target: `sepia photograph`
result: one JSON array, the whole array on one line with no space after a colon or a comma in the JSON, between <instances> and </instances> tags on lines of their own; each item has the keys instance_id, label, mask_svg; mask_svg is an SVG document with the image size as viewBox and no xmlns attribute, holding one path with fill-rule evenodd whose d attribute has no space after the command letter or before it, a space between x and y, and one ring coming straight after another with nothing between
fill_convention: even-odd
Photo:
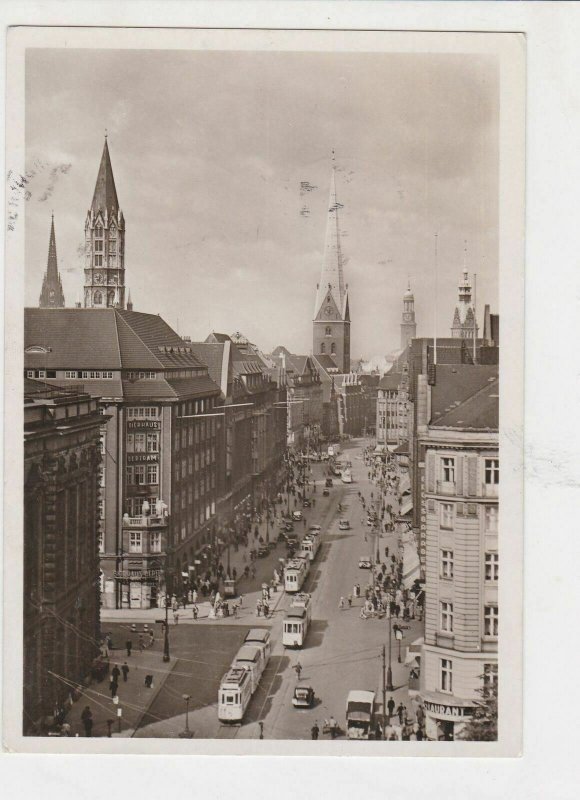
<instances>
[{"instance_id":1,"label":"sepia photograph","mask_svg":"<svg viewBox=\"0 0 580 800\"><path fill-rule=\"evenodd\" d=\"M516 169L523 150L523 51L518 34L416 34L208 31L186 40L173 31L15 31L13 54L23 90L19 121L11 121L14 160L8 162L8 228L22 291L11 312L22 335L11 361L23 428L14 440L22 455L22 495L9 537L21 584L12 593L19 606L21 692L11 698L21 748L87 752L112 739L140 748L170 739L188 752L260 752L261 745L304 754L428 755L518 754L521 732L521 475L519 468L523 357L523 172Z\"/></svg>"}]
</instances>

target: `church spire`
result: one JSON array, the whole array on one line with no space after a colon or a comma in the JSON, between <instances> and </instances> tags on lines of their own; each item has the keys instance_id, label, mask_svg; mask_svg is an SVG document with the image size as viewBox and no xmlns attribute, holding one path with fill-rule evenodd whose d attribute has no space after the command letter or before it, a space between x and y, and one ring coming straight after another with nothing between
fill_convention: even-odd
<instances>
[{"instance_id":1,"label":"church spire","mask_svg":"<svg viewBox=\"0 0 580 800\"><path fill-rule=\"evenodd\" d=\"M107 134L105 134L105 140L91 207L91 211L96 215L100 211L104 216L106 211L107 216L116 215L119 207L112 167L109 152Z\"/></svg>"},{"instance_id":2,"label":"church spire","mask_svg":"<svg viewBox=\"0 0 580 800\"><path fill-rule=\"evenodd\" d=\"M58 270L57 256L54 223L54 216L52 213L47 265L47 269L44 275L43 283L39 303L39 308L63 308L65 304L61 280Z\"/></svg>"},{"instance_id":3,"label":"church spire","mask_svg":"<svg viewBox=\"0 0 580 800\"><path fill-rule=\"evenodd\" d=\"M347 290L344 279L344 262L341 245L340 234L339 211L344 206L338 201L336 187L336 165L334 151L332 151L332 165L326 231L325 247L320 281L318 287L316 301L315 316L318 314L329 291L343 319L347 310L348 303L347 296Z\"/></svg>"}]
</instances>

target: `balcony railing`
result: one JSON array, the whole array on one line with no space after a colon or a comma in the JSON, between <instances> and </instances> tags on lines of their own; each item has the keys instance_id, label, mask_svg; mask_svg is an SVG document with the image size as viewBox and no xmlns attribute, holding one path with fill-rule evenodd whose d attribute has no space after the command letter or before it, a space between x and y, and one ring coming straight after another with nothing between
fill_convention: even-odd
<instances>
[{"instance_id":1,"label":"balcony railing","mask_svg":"<svg viewBox=\"0 0 580 800\"><path fill-rule=\"evenodd\" d=\"M126 514L123 518L123 528L141 528L145 527L150 528L154 528L165 527L167 524L167 516L163 515L159 516L155 515L144 515L131 517Z\"/></svg>"},{"instance_id":2,"label":"balcony railing","mask_svg":"<svg viewBox=\"0 0 580 800\"><path fill-rule=\"evenodd\" d=\"M444 495L456 495L456 483L453 481L436 481L437 490L437 494Z\"/></svg>"}]
</instances>

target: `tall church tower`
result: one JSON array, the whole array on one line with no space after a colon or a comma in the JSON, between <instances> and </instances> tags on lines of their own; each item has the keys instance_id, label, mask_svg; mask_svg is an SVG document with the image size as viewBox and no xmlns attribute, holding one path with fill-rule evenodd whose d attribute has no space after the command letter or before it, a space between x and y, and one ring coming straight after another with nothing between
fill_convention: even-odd
<instances>
[{"instance_id":1,"label":"tall church tower","mask_svg":"<svg viewBox=\"0 0 580 800\"><path fill-rule=\"evenodd\" d=\"M414 296L411 289L409 280L408 288L403 297L403 309L401 327L401 350L404 350L410 342L411 339L416 338L416 324L414 306Z\"/></svg>"},{"instance_id":2,"label":"tall church tower","mask_svg":"<svg viewBox=\"0 0 580 800\"><path fill-rule=\"evenodd\" d=\"M344 281L343 266L343 257L340 240L339 209L343 207L337 200L336 189L336 170L333 156L325 247L320 283L317 286L313 325L313 355L331 355L341 373L350 373L350 320L348 288Z\"/></svg>"},{"instance_id":3,"label":"tall church tower","mask_svg":"<svg viewBox=\"0 0 580 800\"><path fill-rule=\"evenodd\" d=\"M39 308L64 308L65 304L65 300L58 268L55 236L54 223L54 216L52 216L51 225L48 254L47 269L44 275L42 288L39 300Z\"/></svg>"},{"instance_id":4,"label":"tall church tower","mask_svg":"<svg viewBox=\"0 0 580 800\"><path fill-rule=\"evenodd\" d=\"M85 273L84 304L86 308L125 307L125 274L124 265L125 223L123 214L119 207L106 136L91 207L87 214L85 225Z\"/></svg>"},{"instance_id":5,"label":"tall church tower","mask_svg":"<svg viewBox=\"0 0 580 800\"><path fill-rule=\"evenodd\" d=\"M468 275L468 270L464 268L463 275L463 282L458 285L458 304L455 309L451 331L452 338L465 338L470 339L477 338L478 328L476 320L475 311L472 301L472 287Z\"/></svg>"}]
</instances>

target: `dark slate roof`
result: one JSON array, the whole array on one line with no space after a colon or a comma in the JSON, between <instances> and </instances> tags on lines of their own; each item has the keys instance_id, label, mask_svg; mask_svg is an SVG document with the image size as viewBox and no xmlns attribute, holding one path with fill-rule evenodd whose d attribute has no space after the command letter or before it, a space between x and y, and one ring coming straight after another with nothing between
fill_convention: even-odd
<instances>
[{"instance_id":1,"label":"dark slate roof","mask_svg":"<svg viewBox=\"0 0 580 800\"><path fill-rule=\"evenodd\" d=\"M227 341L231 341L231 337L227 334L213 332L208 335L205 341L207 343L223 343Z\"/></svg>"},{"instance_id":2,"label":"dark slate roof","mask_svg":"<svg viewBox=\"0 0 580 800\"><path fill-rule=\"evenodd\" d=\"M409 454L409 445L408 441L405 441L393 450L393 453L398 454Z\"/></svg>"},{"instance_id":3,"label":"dark slate roof","mask_svg":"<svg viewBox=\"0 0 580 800\"><path fill-rule=\"evenodd\" d=\"M338 366L332 357L328 354L318 354L313 357L318 364L325 370L337 370Z\"/></svg>"},{"instance_id":4,"label":"dark slate roof","mask_svg":"<svg viewBox=\"0 0 580 800\"><path fill-rule=\"evenodd\" d=\"M104 370L132 369L155 370L162 368L197 368L202 375L206 368L196 357L191 347L159 316L111 308L101 309L32 309L25 309L24 337L25 341L25 366L39 368ZM51 348L48 353L27 353L26 349L35 345Z\"/></svg>"},{"instance_id":5,"label":"dark slate roof","mask_svg":"<svg viewBox=\"0 0 580 800\"><path fill-rule=\"evenodd\" d=\"M436 382L432 389L431 400L431 427L446 428L457 428L475 430L497 430L499 419L499 388L498 367L494 365L438 365L436 371Z\"/></svg>"},{"instance_id":6,"label":"dark slate roof","mask_svg":"<svg viewBox=\"0 0 580 800\"><path fill-rule=\"evenodd\" d=\"M109 216L113 213L117 213L119 207L107 140L105 140L103 151L91 206L91 210L96 214L100 211L104 214L106 208Z\"/></svg>"},{"instance_id":7,"label":"dark slate roof","mask_svg":"<svg viewBox=\"0 0 580 800\"><path fill-rule=\"evenodd\" d=\"M383 376L380 380L378 385L379 389L394 391L398 389L402 377L402 373L391 370Z\"/></svg>"},{"instance_id":8,"label":"dark slate roof","mask_svg":"<svg viewBox=\"0 0 580 800\"><path fill-rule=\"evenodd\" d=\"M210 376L215 383L221 386L223 361L224 355L224 343L192 342L191 347L198 359L203 363L207 365Z\"/></svg>"},{"instance_id":9,"label":"dark slate roof","mask_svg":"<svg viewBox=\"0 0 580 800\"><path fill-rule=\"evenodd\" d=\"M24 377L24 398L27 400L33 400L37 399L63 397L63 398L86 397L87 393L70 386L63 386L59 384Z\"/></svg>"}]
</instances>

